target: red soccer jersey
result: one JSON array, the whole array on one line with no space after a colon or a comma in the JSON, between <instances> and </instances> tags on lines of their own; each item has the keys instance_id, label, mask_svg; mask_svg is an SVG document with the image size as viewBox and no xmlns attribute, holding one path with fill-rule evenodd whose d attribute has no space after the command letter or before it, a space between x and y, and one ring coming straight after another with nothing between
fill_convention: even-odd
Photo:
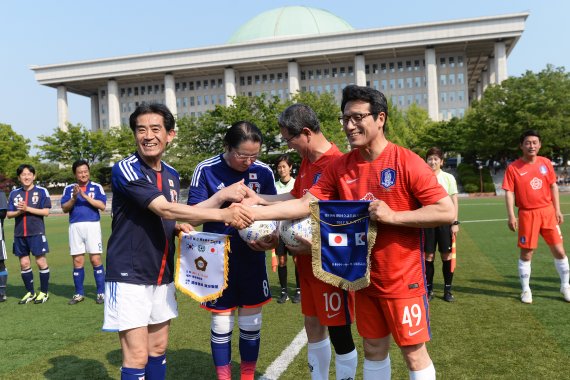
<instances>
[{"instance_id":1,"label":"red soccer jersey","mask_svg":"<svg viewBox=\"0 0 570 380\"><path fill-rule=\"evenodd\" d=\"M365 161L358 150L354 150L338 159L334 165L327 168L317 184L310 189L311 194L322 200L382 200L392 209L396 211L414 210L426 205L430 205L448 196L446 191L438 182L430 167L417 154L389 142L383 152L372 162ZM371 285L361 291L375 297L392 298L407 298L425 295L422 243L422 230L418 228L395 226L379 224L377 238L371 254Z\"/></svg>"},{"instance_id":2,"label":"red soccer jersey","mask_svg":"<svg viewBox=\"0 0 570 380\"><path fill-rule=\"evenodd\" d=\"M518 208L525 209L533 209L540 208L552 205L551 185L556 182L556 175L550 161L544 157L538 156L536 162L531 164L519 159L509 165L505 173L502 188L507 191L514 192L515 196L515 203Z\"/></svg>"},{"instance_id":3,"label":"red soccer jersey","mask_svg":"<svg viewBox=\"0 0 570 380\"><path fill-rule=\"evenodd\" d=\"M297 198L303 197L308 190L317 182L324 171L332 162L342 156L343 154L334 143L333 143L331 148L327 151L316 161L312 163L306 158L303 159L300 167L299 174L295 180L294 188L291 190L290 194ZM312 259L310 255L297 255L297 265L308 269L303 271L303 272L312 274Z\"/></svg>"}]
</instances>

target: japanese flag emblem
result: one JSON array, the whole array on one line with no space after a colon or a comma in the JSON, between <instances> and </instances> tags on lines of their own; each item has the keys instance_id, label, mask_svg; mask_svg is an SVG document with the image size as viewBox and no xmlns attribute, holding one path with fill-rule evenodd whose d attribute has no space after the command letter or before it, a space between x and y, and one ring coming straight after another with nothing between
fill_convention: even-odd
<instances>
[{"instance_id":1,"label":"japanese flag emblem","mask_svg":"<svg viewBox=\"0 0 570 380\"><path fill-rule=\"evenodd\" d=\"M347 238L347 234L337 233L330 233L328 237L329 245L330 246L332 247L337 246L346 246L348 245Z\"/></svg>"}]
</instances>

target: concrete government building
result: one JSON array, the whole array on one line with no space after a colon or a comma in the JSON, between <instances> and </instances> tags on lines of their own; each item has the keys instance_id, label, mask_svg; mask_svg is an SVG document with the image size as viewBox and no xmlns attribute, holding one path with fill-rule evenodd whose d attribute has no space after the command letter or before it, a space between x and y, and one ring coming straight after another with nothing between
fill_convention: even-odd
<instances>
[{"instance_id":1,"label":"concrete government building","mask_svg":"<svg viewBox=\"0 0 570 380\"><path fill-rule=\"evenodd\" d=\"M529 13L521 13L359 30L352 27L344 20L324 10L300 6L290 6L264 12L247 22L234 33L226 44L205 47L31 67L38 83L57 89L58 128L66 129L68 117L67 92L91 98L91 130L96 131L128 124L128 117L139 103L152 101L166 104L176 116L198 116L218 105L230 105L234 95L256 96L263 93L285 99L299 91L331 92L340 103L342 89L349 84L366 85L381 91L402 110L415 103L426 109L433 120L446 120L454 116L461 117L472 100L480 98L487 85L497 84L507 78L507 58L521 36Z\"/></svg>"}]
</instances>

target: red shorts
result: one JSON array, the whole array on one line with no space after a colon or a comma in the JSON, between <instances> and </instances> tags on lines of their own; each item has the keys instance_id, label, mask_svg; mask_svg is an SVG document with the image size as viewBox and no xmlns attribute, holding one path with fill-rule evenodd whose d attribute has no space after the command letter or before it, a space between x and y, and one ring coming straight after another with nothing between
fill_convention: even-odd
<instances>
[{"instance_id":1,"label":"red shorts","mask_svg":"<svg viewBox=\"0 0 570 380\"><path fill-rule=\"evenodd\" d=\"M547 244L550 246L562 243L562 237L560 228L556 216L554 208L550 206L542 208L527 210L519 209L518 214L519 219L518 226L518 247L525 249L535 249L538 245L538 234L542 235Z\"/></svg>"},{"instance_id":2,"label":"red shorts","mask_svg":"<svg viewBox=\"0 0 570 380\"><path fill-rule=\"evenodd\" d=\"M431 337L431 333L428 313L429 309L426 295L418 297L403 299L392 299L371 297L361 292L356 292L356 312L357 318L356 322L359 334L364 338L373 339L379 339L392 334L395 342L400 346L406 346L419 344L429 341Z\"/></svg>"},{"instance_id":3,"label":"red shorts","mask_svg":"<svg viewBox=\"0 0 570 380\"><path fill-rule=\"evenodd\" d=\"M322 326L341 326L351 324L354 320L354 309L355 305L354 296L354 292L350 292L325 283L313 276L310 260L311 256L308 256L309 260L297 255L297 265L299 276L302 296L301 301L302 313L306 316L318 317L319 321Z\"/></svg>"}]
</instances>

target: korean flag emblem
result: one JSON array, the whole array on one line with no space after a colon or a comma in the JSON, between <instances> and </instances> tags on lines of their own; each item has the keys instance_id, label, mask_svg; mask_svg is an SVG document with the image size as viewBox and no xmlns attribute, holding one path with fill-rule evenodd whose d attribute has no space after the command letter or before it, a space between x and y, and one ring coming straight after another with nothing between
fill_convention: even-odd
<instances>
[{"instance_id":1,"label":"korean flag emblem","mask_svg":"<svg viewBox=\"0 0 570 380\"><path fill-rule=\"evenodd\" d=\"M366 233L364 232L359 232L355 233L355 245L358 246L362 246L366 245Z\"/></svg>"},{"instance_id":2,"label":"korean flag emblem","mask_svg":"<svg viewBox=\"0 0 570 380\"><path fill-rule=\"evenodd\" d=\"M388 168L381 171L381 179L380 184L386 189L387 189L391 187L395 184L396 178L396 172L394 169Z\"/></svg>"},{"instance_id":3,"label":"korean flag emblem","mask_svg":"<svg viewBox=\"0 0 570 380\"><path fill-rule=\"evenodd\" d=\"M348 244L347 238L347 234L343 233L329 233L328 239L329 245L329 246L333 247L338 246L347 246Z\"/></svg>"}]
</instances>

